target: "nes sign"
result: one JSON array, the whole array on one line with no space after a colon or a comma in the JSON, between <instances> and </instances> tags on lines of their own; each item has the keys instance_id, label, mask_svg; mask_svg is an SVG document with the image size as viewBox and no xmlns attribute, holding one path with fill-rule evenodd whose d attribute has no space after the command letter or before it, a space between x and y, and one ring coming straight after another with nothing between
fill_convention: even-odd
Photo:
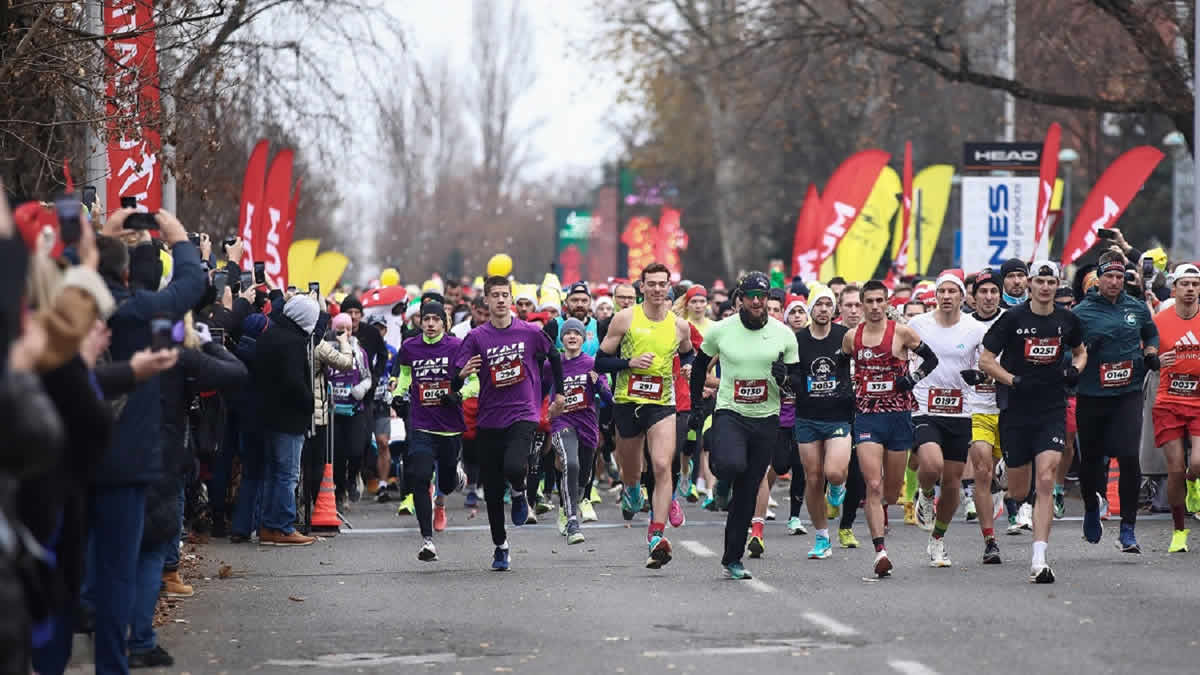
<instances>
[{"instance_id":1,"label":"nes sign","mask_svg":"<svg viewBox=\"0 0 1200 675\"><path fill-rule=\"evenodd\" d=\"M1035 258L1048 258L1048 239L1045 235L1036 257L1032 252L1038 191L1038 177L996 177L964 176L961 183L962 193L962 268L968 272L975 272L987 266L997 270L1009 258L1018 258L1027 262Z\"/></svg>"},{"instance_id":2,"label":"nes sign","mask_svg":"<svg viewBox=\"0 0 1200 675\"><path fill-rule=\"evenodd\" d=\"M1041 143L964 143L964 171L991 171L995 170L1018 171L1038 171L1040 167L1040 158L1042 147Z\"/></svg>"}]
</instances>

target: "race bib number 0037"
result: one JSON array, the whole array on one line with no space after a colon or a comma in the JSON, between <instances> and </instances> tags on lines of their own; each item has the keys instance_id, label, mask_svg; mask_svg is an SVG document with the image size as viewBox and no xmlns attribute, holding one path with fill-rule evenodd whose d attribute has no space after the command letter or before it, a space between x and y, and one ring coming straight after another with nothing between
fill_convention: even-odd
<instances>
[{"instance_id":1,"label":"race bib number 0037","mask_svg":"<svg viewBox=\"0 0 1200 675\"><path fill-rule=\"evenodd\" d=\"M1200 393L1200 378L1194 375L1184 374L1170 374L1168 384L1168 393L1173 395L1190 398L1196 398Z\"/></svg>"}]
</instances>

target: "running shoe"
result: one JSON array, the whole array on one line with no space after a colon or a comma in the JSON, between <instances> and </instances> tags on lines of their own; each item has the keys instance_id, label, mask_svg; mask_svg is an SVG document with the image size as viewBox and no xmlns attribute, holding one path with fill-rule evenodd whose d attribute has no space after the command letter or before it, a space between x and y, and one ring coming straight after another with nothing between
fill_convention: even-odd
<instances>
[{"instance_id":1,"label":"running shoe","mask_svg":"<svg viewBox=\"0 0 1200 675\"><path fill-rule=\"evenodd\" d=\"M621 509L623 517L627 521L631 521L636 513L641 510L640 491L636 485L631 490L628 486L623 488L621 494Z\"/></svg>"},{"instance_id":2,"label":"running shoe","mask_svg":"<svg viewBox=\"0 0 1200 675\"><path fill-rule=\"evenodd\" d=\"M1083 538L1090 543L1095 544L1100 542L1103 534L1103 528L1100 516L1099 511L1086 510L1083 519Z\"/></svg>"},{"instance_id":3,"label":"running shoe","mask_svg":"<svg viewBox=\"0 0 1200 675\"><path fill-rule=\"evenodd\" d=\"M890 576L893 566L887 554L886 550L882 550L876 553L873 569L876 576L882 578Z\"/></svg>"},{"instance_id":4,"label":"running shoe","mask_svg":"<svg viewBox=\"0 0 1200 675\"><path fill-rule=\"evenodd\" d=\"M770 508L774 508L778 507L778 503L777 502L773 497L769 496L768 499L768 507Z\"/></svg>"},{"instance_id":5,"label":"running shoe","mask_svg":"<svg viewBox=\"0 0 1200 675\"><path fill-rule=\"evenodd\" d=\"M831 484L828 489L827 494L827 504L836 507L841 507L844 501L846 493L846 489L844 485L835 485Z\"/></svg>"},{"instance_id":6,"label":"running shoe","mask_svg":"<svg viewBox=\"0 0 1200 675\"><path fill-rule=\"evenodd\" d=\"M1022 530L1028 531L1032 531L1032 514L1033 512L1032 505L1028 503L1023 503L1018 510L1017 519L1017 523Z\"/></svg>"},{"instance_id":7,"label":"running shoe","mask_svg":"<svg viewBox=\"0 0 1200 675\"><path fill-rule=\"evenodd\" d=\"M523 494L519 496L513 494L511 509L511 516L514 526L521 526L527 524L529 517L533 515L529 507L526 496ZM536 517L534 517L534 523L536 523Z\"/></svg>"},{"instance_id":8,"label":"running shoe","mask_svg":"<svg viewBox=\"0 0 1200 675\"><path fill-rule=\"evenodd\" d=\"M578 521L573 518L568 521L566 528L567 544L572 545L582 543L586 540L581 531Z\"/></svg>"},{"instance_id":9,"label":"running shoe","mask_svg":"<svg viewBox=\"0 0 1200 675\"><path fill-rule=\"evenodd\" d=\"M772 521L776 520L777 516L776 512L771 508L767 508L765 515L765 520Z\"/></svg>"},{"instance_id":10,"label":"running shoe","mask_svg":"<svg viewBox=\"0 0 1200 675\"><path fill-rule=\"evenodd\" d=\"M594 507L590 501L584 500L580 505L580 513L582 518L582 522L596 522L598 519Z\"/></svg>"},{"instance_id":11,"label":"running shoe","mask_svg":"<svg viewBox=\"0 0 1200 675\"><path fill-rule=\"evenodd\" d=\"M748 542L747 549L751 558L761 558L765 551L765 543L762 537L758 536L752 536Z\"/></svg>"},{"instance_id":12,"label":"running shoe","mask_svg":"<svg viewBox=\"0 0 1200 675\"><path fill-rule=\"evenodd\" d=\"M855 549L859 547L859 543L855 537L851 529L839 529L838 532L839 543L842 549Z\"/></svg>"},{"instance_id":13,"label":"running shoe","mask_svg":"<svg viewBox=\"0 0 1200 675\"><path fill-rule=\"evenodd\" d=\"M509 570L510 562L510 553L508 549L502 549L501 547L497 546L494 551L494 557L492 565L492 569L495 571L505 571Z\"/></svg>"},{"instance_id":14,"label":"running shoe","mask_svg":"<svg viewBox=\"0 0 1200 675\"><path fill-rule=\"evenodd\" d=\"M378 487L375 491L375 498L377 503L387 503L391 498L386 485Z\"/></svg>"},{"instance_id":15,"label":"running shoe","mask_svg":"<svg viewBox=\"0 0 1200 675\"><path fill-rule=\"evenodd\" d=\"M433 522L433 529L437 532L444 532L447 526L447 517L446 510L444 505L434 505Z\"/></svg>"},{"instance_id":16,"label":"running shoe","mask_svg":"<svg viewBox=\"0 0 1200 675\"><path fill-rule=\"evenodd\" d=\"M904 515L903 520L906 525L915 525L916 523L915 505L911 502L905 502L903 505L903 509Z\"/></svg>"},{"instance_id":17,"label":"running shoe","mask_svg":"<svg viewBox=\"0 0 1200 675\"><path fill-rule=\"evenodd\" d=\"M1053 498L1053 517L1056 519L1062 519L1065 515L1065 492L1062 486L1057 485L1054 487Z\"/></svg>"},{"instance_id":18,"label":"running shoe","mask_svg":"<svg viewBox=\"0 0 1200 675\"><path fill-rule=\"evenodd\" d=\"M724 566L724 578L734 580L745 580L753 578L750 572L746 570L741 562L734 562Z\"/></svg>"},{"instance_id":19,"label":"running shoe","mask_svg":"<svg viewBox=\"0 0 1200 675\"><path fill-rule=\"evenodd\" d=\"M686 516L677 499L673 498L670 504L668 521L671 526L675 528L681 528L686 522Z\"/></svg>"},{"instance_id":20,"label":"running shoe","mask_svg":"<svg viewBox=\"0 0 1200 675\"><path fill-rule=\"evenodd\" d=\"M983 564L1001 564L1000 550L997 543L994 539L988 539L985 544L985 549L982 560Z\"/></svg>"},{"instance_id":21,"label":"running shoe","mask_svg":"<svg viewBox=\"0 0 1200 675\"><path fill-rule=\"evenodd\" d=\"M588 500L593 504L597 504L602 503L602 498L599 491L595 485L593 484L590 489L590 496Z\"/></svg>"},{"instance_id":22,"label":"running shoe","mask_svg":"<svg viewBox=\"0 0 1200 675\"><path fill-rule=\"evenodd\" d=\"M1099 502L1099 511L1101 520L1106 521L1110 519L1109 503L1104 496L1097 493Z\"/></svg>"},{"instance_id":23,"label":"running shoe","mask_svg":"<svg viewBox=\"0 0 1200 675\"><path fill-rule=\"evenodd\" d=\"M807 535L807 530L799 516L790 518L787 523L787 530L790 535Z\"/></svg>"},{"instance_id":24,"label":"running shoe","mask_svg":"<svg viewBox=\"0 0 1200 675\"><path fill-rule=\"evenodd\" d=\"M966 497L964 505L965 521L970 522L975 521L978 517L976 506L973 497Z\"/></svg>"},{"instance_id":25,"label":"running shoe","mask_svg":"<svg viewBox=\"0 0 1200 675\"><path fill-rule=\"evenodd\" d=\"M697 503L700 499L700 493L694 483L686 496L686 500L690 503Z\"/></svg>"},{"instance_id":26,"label":"running shoe","mask_svg":"<svg viewBox=\"0 0 1200 675\"><path fill-rule=\"evenodd\" d=\"M681 476L681 477L676 488L674 496L675 499L685 499L690 492L691 482L686 476Z\"/></svg>"},{"instance_id":27,"label":"running shoe","mask_svg":"<svg viewBox=\"0 0 1200 675\"><path fill-rule=\"evenodd\" d=\"M945 543L943 538L938 538L930 537L927 547L927 553L929 554L931 567L939 568L950 567L952 563L945 550Z\"/></svg>"},{"instance_id":28,"label":"running shoe","mask_svg":"<svg viewBox=\"0 0 1200 675\"><path fill-rule=\"evenodd\" d=\"M1188 541L1189 529L1183 529L1179 530L1174 530L1169 548L1167 553L1184 553L1188 552Z\"/></svg>"},{"instance_id":29,"label":"running shoe","mask_svg":"<svg viewBox=\"0 0 1200 675\"><path fill-rule=\"evenodd\" d=\"M840 506L836 506L830 503L827 497L826 508L826 516L828 520L837 520L840 516Z\"/></svg>"},{"instance_id":30,"label":"running shoe","mask_svg":"<svg viewBox=\"0 0 1200 675\"><path fill-rule=\"evenodd\" d=\"M705 498L705 499L701 506L701 508L707 511L714 512L718 512L719 510L714 497L709 497Z\"/></svg>"},{"instance_id":31,"label":"running shoe","mask_svg":"<svg viewBox=\"0 0 1200 675\"><path fill-rule=\"evenodd\" d=\"M402 500L397 509L397 515L401 516L408 515L412 515L414 512L414 507L413 496L411 493Z\"/></svg>"},{"instance_id":32,"label":"running shoe","mask_svg":"<svg viewBox=\"0 0 1200 675\"><path fill-rule=\"evenodd\" d=\"M511 504L512 500L511 493L510 489L506 488L505 493L502 501L506 504Z\"/></svg>"},{"instance_id":33,"label":"running shoe","mask_svg":"<svg viewBox=\"0 0 1200 675\"><path fill-rule=\"evenodd\" d=\"M829 538L823 535L817 534L815 538L815 542L813 547L806 556L810 559L825 559L831 557L831 546Z\"/></svg>"},{"instance_id":34,"label":"running shoe","mask_svg":"<svg viewBox=\"0 0 1200 675\"><path fill-rule=\"evenodd\" d=\"M1041 564L1032 566L1029 578L1030 583L1045 584L1049 584L1054 583L1055 577L1052 568L1047 564Z\"/></svg>"},{"instance_id":35,"label":"running shoe","mask_svg":"<svg viewBox=\"0 0 1200 675\"><path fill-rule=\"evenodd\" d=\"M418 554L418 560L426 562L437 560L437 551L431 538L425 538Z\"/></svg>"},{"instance_id":36,"label":"running shoe","mask_svg":"<svg viewBox=\"0 0 1200 675\"><path fill-rule=\"evenodd\" d=\"M921 529L927 531L932 531L934 525L935 513L933 499L925 495L923 491L919 490L916 511L917 526Z\"/></svg>"},{"instance_id":37,"label":"running shoe","mask_svg":"<svg viewBox=\"0 0 1200 675\"><path fill-rule=\"evenodd\" d=\"M473 488L468 488L465 499L464 507L472 509L478 508L478 496Z\"/></svg>"},{"instance_id":38,"label":"running shoe","mask_svg":"<svg viewBox=\"0 0 1200 675\"><path fill-rule=\"evenodd\" d=\"M1005 533L1010 536L1020 535L1023 531L1018 521L1016 516L1008 516L1008 526Z\"/></svg>"},{"instance_id":39,"label":"running shoe","mask_svg":"<svg viewBox=\"0 0 1200 675\"><path fill-rule=\"evenodd\" d=\"M549 512L556 507L543 496L538 499L535 504L535 513L538 515L542 515Z\"/></svg>"},{"instance_id":40,"label":"running shoe","mask_svg":"<svg viewBox=\"0 0 1200 675\"><path fill-rule=\"evenodd\" d=\"M539 522L536 513L532 511L529 511L525 521L525 525L535 525Z\"/></svg>"},{"instance_id":41,"label":"running shoe","mask_svg":"<svg viewBox=\"0 0 1200 675\"><path fill-rule=\"evenodd\" d=\"M672 549L668 540L663 535L654 535L649 543L649 556L646 562L646 567L650 569L658 569L670 562Z\"/></svg>"},{"instance_id":42,"label":"running shoe","mask_svg":"<svg viewBox=\"0 0 1200 675\"><path fill-rule=\"evenodd\" d=\"M557 518L557 525L560 536L567 536L568 519L566 513L566 509L560 509Z\"/></svg>"},{"instance_id":43,"label":"running shoe","mask_svg":"<svg viewBox=\"0 0 1200 675\"><path fill-rule=\"evenodd\" d=\"M651 508L651 501L649 497L647 488L645 486L641 486L640 491L640 511L647 514Z\"/></svg>"},{"instance_id":44,"label":"running shoe","mask_svg":"<svg viewBox=\"0 0 1200 675\"><path fill-rule=\"evenodd\" d=\"M1134 526L1123 522L1120 526L1120 532L1117 547L1121 552L1126 553L1141 554L1141 550L1136 540Z\"/></svg>"},{"instance_id":45,"label":"running shoe","mask_svg":"<svg viewBox=\"0 0 1200 675\"><path fill-rule=\"evenodd\" d=\"M1195 513L1200 512L1200 479L1186 481L1187 491L1185 502L1185 507L1189 513Z\"/></svg>"}]
</instances>

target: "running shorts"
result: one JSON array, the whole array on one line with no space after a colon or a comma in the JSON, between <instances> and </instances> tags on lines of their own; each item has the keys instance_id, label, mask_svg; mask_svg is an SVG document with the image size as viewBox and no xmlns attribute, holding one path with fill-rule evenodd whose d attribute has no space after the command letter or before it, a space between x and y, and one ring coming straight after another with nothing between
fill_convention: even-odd
<instances>
[{"instance_id":1,"label":"running shorts","mask_svg":"<svg viewBox=\"0 0 1200 675\"><path fill-rule=\"evenodd\" d=\"M1076 413L1080 454L1081 458L1120 457L1139 457L1141 448L1143 411L1143 391L1132 391L1115 396L1090 396L1078 395Z\"/></svg>"},{"instance_id":2,"label":"running shorts","mask_svg":"<svg viewBox=\"0 0 1200 675\"><path fill-rule=\"evenodd\" d=\"M891 451L903 452L912 449L914 442L914 433L911 412L856 413L854 424L854 443L876 443Z\"/></svg>"},{"instance_id":3,"label":"running shorts","mask_svg":"<svg viewBox=\"0 0 1200 675\"><path fill-rule=\"evenodd\" d=\"M1200 436L1200 407L1165 403L1154 405L1152 409L1152 419L1154 430L1154 438L1156 446L1161 447L1172 441L1181 440L1186 436L1193 437Z\"/></svg>"},{"instance_id":4,"label":"running shorts","mask_svg":"<svg viewBox=\"0 0 1200 675\"><path fill-rule=\"evenodd\" d=\"M793 438L793 427L779 427L772 461L772 465L777 475L784 475L792 469L794 464L798 465L799 457L796 442Z\"/></svg>"},{"instance_id":5,"label":"running shorts","mask_svg":"<svg viewBox=\"0 0 1200 675\"><path fill-rule=\"evenodd\" d=\"M379 436L390 437L391 431L391 411L389 406L380 402L374 402L372 408L372 431L375 436Z\"/></svg>"},{"instance_id":6,"label":"running shorts","mask_svg":"<svg viewBox=\"0 0 1200 675\"><path fill-rule=\"evenodd\" d=\"M993 460L998 460L1003 458L1002 448L999 437L999 414L975 413L971 416L972 442L982 442L991 446Z\"/></svg>"},{"instance_id":7,"label":"running shorts","mask_svg":"<svg viewBox=\"0 0 1200 675\"><path fill-rule=\"evenodd\" d=\"M810 443L826 441L835 438L849 437L851 432L851 424L847 421L828 421L797 418L793 429L793 435L796 442L801 443Z\"/></svg>"},{"instance_id":8,"label":"running shorts","mask_svg":"<svg viewBox=\"0 0 1200 675\"><path fill-rule=\"evenodd\" d=\"M655 424L677 413L674 405L641 404L635 403L619 403L614 405L613 415L614 425L619 436L626 439L635 438L646 433Z\"/></svg>"},{"instance_id":9,"label":"running shorts","mask_svg":"<svg viewBox=\"0 0 1200 675\"><path fill-rule=\"evenodd\" d=\"M966 462L972 437L972 422L971 418L928 415L918 415L913 418L915 446L919 448L923 444L934 443L940 446L944 461Z\"/></svg>"},{"instance_id":10,"label":"running shorts","mask_svg":"<svg viewBox=\"0 0 1200 675\"><path fill-rule=\"evenodd\" d=\"M1077 397L1073 395L1067 398L1067 402L1065 428L1068 433L1077 433Z\"/></svg>"},{"instance_id":11,"label":"running shorts","mask_svg":"<svg viewBox=\"0 0 1200 675\"><path fill-rule=\"evenodd\" d=\"M1056 410L1053 414L1037 416L1021 415L1014 416L1005 412L1000 412L998 428L1006 466L1012 468L1024 466L1032 462L1037 455L1043 452L1052 451L1061 453L1064 449L1065 427L1065 414Z\"/></svg>"}]
</instances>

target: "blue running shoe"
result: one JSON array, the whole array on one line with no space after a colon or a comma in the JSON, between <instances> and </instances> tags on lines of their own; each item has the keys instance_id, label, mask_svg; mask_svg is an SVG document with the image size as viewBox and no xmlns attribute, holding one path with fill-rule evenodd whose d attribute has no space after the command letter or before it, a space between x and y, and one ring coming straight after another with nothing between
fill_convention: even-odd
<instances>
[{"instance_id":1,"label":"blue running shoe","mask_svg":"<svg viewBox=\"0 0 1200 675\"><path fill-rule=\"evenodd\" d=\"M660 534L653 535L649 542L649 556L646 562L646 567L650 569L659 569L668 563L671 559L672 548L669 542L665 537Z\"/></svg>"},{"instance_id":2,"label":"blue running shoe","mask_svg":"<svg viewBox=\"0 0 1200 675\"><path fill-rule=\"evenodd\" d=\"M1095 544L1100 542L1103 532L1099 511L1087 510L1084 515L1083 522L1083 531L1084 539L1090 543Z\"/></svg>"},{"instance_id":3,"label":"blue running shoe","mask_svg":"<svg viewBox=\"0 0 1200 675\"><path fill-rule=\"evenodd\" d=\"M1122 553L1126 553L1141 554L1141 550L1136 540L1134 528L1133 524L1122 523L1120 526L1120 531L1118 547Z\"/></svg>"},{"instance_id":4,"label":"blue running shoe","mask_svg":"<svg viewBox=\"0 0 1200 675\"><path fill-rule=\"evenodd\" d=\"M815 544L808 554L808 559L825 559L831 557L831 545L828 536L818 534L815 538Z\"/></svg>"},{"instance_id":5,"label":"blue running shoe","mask_svg":"<svg viewBox=\"0 0 1200 675\"><path fill-rule=\"evenodd\" d=\"M846 489L844 485L832 485L831 483L828 493L827 500L829 504L835 507L839 507L843 504L846 492Z\"/></svg>"},{"instance_id":6,"label":"blue running shoe","mask_svg":"<svg viewBox=\"0 0 1200 675\"><path fill-rule=\"evenodd\" d=\"M622 488L621 501L621 509L623 517L627 521L631 521L636 513L641 511L642 503L640 486L635 485L631 487L627 486Z\"/></svg>"},{"instance_id":7,"label":"blue running shoe","mask_svg":"<svg viewBox=\"0 0 1200 675\"><path fill-rule=\"evenodd\" d=\"M527 522L529 515L529 507L527 497L523 494L518 496L514 495L512 499L511 513L512 521L514 526L524 526Z\"/></svg>"},{"instance_id":8,"label":"blue running shoe","mask_svg":"<svg viewBox=\"0 0 1200 675\"><path fill-rule=\"evenodd\" d=\"M495 547L494 556L492 567L493 571L508 571L510 564L510 551L507 549L503 549L500 547Z\"/></svg>"},{"instance_id":9,"label":"blue running shoe","mask_svg":"<svg viewBox=\"0 0 1200 675\"><path fill-rule=\"evenodd\" d=\"M505 493L502 501L506 504L511 504L511 490L506 487Z\"/></svg>"},{"instance_id":10,"label":"blue running shoe","mask_svg":"<svg viewBox=\"0 0 1200 675\"><path fill-rule=\"evenodd\" d=\"M752 579L752 576L750 572L746 570L741 562L734 562L724 566L724 576L726 579L737 580L743 580Z\"/></svg>"},{"instance_id":11,"label":"blue running shoe","mask_svg":"<svg viewBox=\"0 0 1200 675\"><path fill-rule=\"evenodd\" d=\"M478 500L476 492L473 490L468 490L466 494L465 503L465 508L478 508Z\"/></svg>"}]
</instances>

